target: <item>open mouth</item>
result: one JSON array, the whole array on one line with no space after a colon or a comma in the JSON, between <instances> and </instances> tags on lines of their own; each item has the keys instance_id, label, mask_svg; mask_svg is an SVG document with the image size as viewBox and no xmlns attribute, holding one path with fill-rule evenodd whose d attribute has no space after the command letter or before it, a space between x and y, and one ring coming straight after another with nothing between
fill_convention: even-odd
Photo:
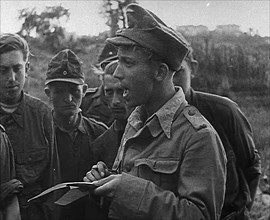
<instances>
[{"instance_id":1,"label":"open mouth","mask_svg":"<svg viewBox=\"0 0 270 220\"><path fill-rule=\"evenodd\" d=\"M11 85L13 86L7 86L6 88L9 90L13 90L18 88L20 86L16 85Z\"/></svg>"},{"instance_id":2,"label":"open mouth","mask_svg":"<svg viewBox=\"0 0 270 220\"><path fill-rule=\"evenodd\" d=\"M112 111L116 114L121 114L125 113L125 109L123 108L112 108Z\"/></svg>"},{"instance_id":3,"label":"open mouth","mask_svg":"<svg viewBox=\"0 0 270 220\"><path fill-rule=\"evenodd\" d=\"M128 95L129 91L128 89L125 89L123 93L123 97L126 97Z\"/></svg>"},{"instance_id":4,"label":"open mouth","mask_svg":"<svg viewBox=\"0 0 270 220\"><path fill-rule=\"evenodd\" d=\"M121 84L122 89L124 90L123 93L123 97L126 97L128 95L129 91L129 89Z\"/></svg>"}]
</instances>

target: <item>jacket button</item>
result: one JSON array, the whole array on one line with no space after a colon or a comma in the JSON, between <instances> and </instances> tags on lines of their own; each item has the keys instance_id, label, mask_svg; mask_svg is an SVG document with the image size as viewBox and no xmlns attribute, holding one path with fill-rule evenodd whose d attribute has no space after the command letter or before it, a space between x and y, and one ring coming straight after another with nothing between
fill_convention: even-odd
<instances>
[{"instance_id":1,"label":"jacket button","mask_svg":"<svg viewBox=\"0 0 270 220\"><path fill-rule=\"evenodd\" d=\"M195 114L195 110L188 110L188 114L191 116L194 116Z\"/></svg>"},{"instance_id":2,"label":"jacket button","mask_svg":"<svg viewBox=\"0 0 270 220\"><path fill-rule=\"evenodd\" d=\"M207 125L205 124L203 124L199 126L199 129L202 129L207 127Z\"/></svg>"},{"instance_id":3,"label":"jacket button","mask_svg":"<svg viewBox=\"0 0 270 220\"><path fill-rule=\"evenodd\" d=\"M127 164L129 165L125 165L125 170L128 172L130 172L132 168L131 165Z\"/></svg>"}]
</instances>

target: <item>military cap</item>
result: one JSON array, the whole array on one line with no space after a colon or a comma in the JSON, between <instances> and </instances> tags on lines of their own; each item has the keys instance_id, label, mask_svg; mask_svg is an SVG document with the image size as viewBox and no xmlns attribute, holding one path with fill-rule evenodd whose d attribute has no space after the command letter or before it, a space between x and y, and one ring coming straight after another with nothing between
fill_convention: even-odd
<instances>
[{"instance_id":1,"label":"military cap","mask_svg":"<svg viewBox=\"0 0 270 220\"><path fill-rule=\"evenodd\" d=\"M52 82L58 81L69 82L77 84L84 84L84 78L85 80L84 74L82 71L82 63L80 59L74 52L69 49L65 49L57 53L50 61L48 65L48 69L46 74L46 78L45 85L46 85Z\"/></svg>"},{"instance_id":2,"label":"military cap","mask_svg":"<svg viewBox=\"0 0 270 220\"><path fill-rule=\"evenodd\" d=\"M189 44L186 40L180 33L176 33L173 29L169 27L159 18L155 14L150 11L143 8L137 4L131 4L127 6L126 12L128 27L123 29L116 32L116 37L108 38L107 41L117 47L122 46L130 46L138 44L143 47L151 50L161 57L168 65L171 70L175 71L179 69L183 60L189 51Z\"/></svg>"},{"instance_id":3,"label":"military cap","mask_svg":"<svg viewBox=\"0 0 270 220\"><path fill-rule=\"evenodd\" d=\"M118 56L113 56L111 57L110 57L106 59L101 62L100 63L99 65L102 69L104 71L107 65L114 61L117 61L118 60Z\"/></svg>"}]
</instances>

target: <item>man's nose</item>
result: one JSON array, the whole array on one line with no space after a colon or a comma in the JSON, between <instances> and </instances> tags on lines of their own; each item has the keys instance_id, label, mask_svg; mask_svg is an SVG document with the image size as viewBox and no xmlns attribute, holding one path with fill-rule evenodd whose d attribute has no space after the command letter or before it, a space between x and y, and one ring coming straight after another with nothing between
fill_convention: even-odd
<instances>
[{"instance_id":1,"label":"man's nose","mask_svg":"<svg viewBox=\"0 0 270 220\"><path fill-rule=\"evenodd\" d=\"M122 69L120 65L119 64L114 72L113 76L121 81L123 78L123 73Z\"/></svg>"},{"instance_id":2,"label":"man's nose","mask_svg":"<svg viewBox=\"0 0 270 220\"><path fill-rule=\"evenodd\" d=\"M8 73L8 81L15 81L16 77L16 73L14 72L12 68L11 67Z\"/></svg>"},{"instance_id":3,"label":"man's nose","mask_svg":"<svg viewBox=\"0 0 270 220\"><path fill-rule=\"evenodd\" d=\"M66 102L70 102L74 99L73 98L71 94L66 94L65 96L65 100Z\"/></svg>"},{"instance_id":4,"label":"man's nose","mask_svg":"<svg viewBox=\"0 0 270 220\"><path fill-rule=\"evenodd\" d=\"M121 102L120 98L118 94L114 93L112 101L112 105L115 106L120 104Z\"/></svg>"}]
</instances>

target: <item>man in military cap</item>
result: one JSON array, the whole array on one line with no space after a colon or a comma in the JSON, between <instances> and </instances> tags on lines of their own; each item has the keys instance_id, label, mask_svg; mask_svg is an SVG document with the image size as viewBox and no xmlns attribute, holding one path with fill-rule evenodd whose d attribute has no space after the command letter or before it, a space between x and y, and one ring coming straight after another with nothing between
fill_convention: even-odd
<instances>
[{"instance_id":1,"label":"man in military cap","mask_svg":"<svg viewBox=\"0 0 270 220\"><path fill-rule=\"evenodd\" d=\"M12 148L9 140L5 132L4 128L0 123L0 185L1 183L0 192L0 220L21 220L19 205L17 195L22 189L22 183L15 178L15 169L14 156Z\"/></svg>"},{"instance_id":2,"label":"man in military cap","mask_svg":"<svg viewBox=\"0 0 270 220\"><path fill-rule=\"evenodd\" d=\"M102 134L95 142L95 151L97 151L98 159L101 161L105 162L107 166L111 168L117 153L120 143L127 121L129 115L133 109L128 108L127 104L123 97L123 92L124 92L123 88L119 85L119 80L113 77L113 74L118 64L118 60L114 60L113 61L114 57L111 62L105 64L101 62L101 65L106 65L103 75L104 87L105 96L106 102L110 109L111 109L114 120L113 124L109 128L109 129Z\"/></svg>"},{"instance_id":3,"label":"man in military cap","mask_svg":"<svg viewBox=\"0 0 270 220\"><path fill-rule=\"evenodd\" d=\"M129 117L113 167L120 174L111 174L104 163L100 162L96 165L86 174L85 181L93 181L98 187L94 190L94 194L104 196L111 201L109 212L109 217L119 219L200 219L219 219L224 198L226 169L226 156L221 142L217 134L210 124L198 111L195 107L188 106L181 87L174 87L172 78L175 71L179 70L182 62L189 50L189 46L185 39L170 28L151 12L134 3L127 7L127 15L128 27L116 33L116 37L107 39L107 41L118 47L118 66L114 73L114 77L118 78L124 91L123 96L129 106L136 108Z\"/></svg>"},{"instance_id":4,"label":"man in military cap","mask_svg":"<svg viewBox=\"0 0 270 220\"><path fill-rule=\"evenodd\" d=\"M39 202L30 204L26 203L28 199L38 194L42 191L51 186L51 178L48 177L53 175L49 165L52 160L50 154L52 150L52 137L51 110L44 102L25 93L23 89L29 68L29 47L27 43L23 38L16 34L9 33L0 35L0 123L4 126L13 148L16 168L16 178L23 183L23 190L18 196L20 207L21 216L22 220L40 220L45 219L46 214L44 210L43 204Z\"/></svg>"},{"instance_id":5,"label":"man in military cap","mask_svg":"<svg viewBox=\"0 0 270 220\"><path fill-rule=\"evenodd\" d=\"M84 97L83 98L82 103L80 107L82 110L82 114L87 117L89 117L102 122L109 126L113 123L114 119L113 113L107 104L105 99L104 88L104 78L101 70L97 72L94 72L99 76L100 82L100 86L95 88L88 88ZM115 59L117 51L114 46L110 44L106 44L103 49L101 54L100 54L98 62L99 62L97 66L103 70L104 71L105 66L109 63L114 59Z\"/></svg>"},{"instance_id":6,"label":"man in military cap","mask_svg":"<svg viewBox=\"0 0 270 220\"><path fill-rule=\"evenodd\" d=\"M191 86L191 75L197 76L198 63L193 56L193 52L190 52L183 62L180 70L175 73L173 80L175 85L181 86L185 94L188 103L196 107L206 118L211 123L218 133L225 148L228 162L227 163L227 174L226 189L224 205L223 204L221 219L227 219L242 220L249 219L249 211L251 208L256 192L261 172L261 166L260 157L254 144L251 126L237 104L231 100L227 98L203 92L195 91Z\"/></svg>"},{"instance_id":7,"label":"man in military cap","mask_svg":"<svg viewBox=\"0 0 270 220\"><path fill-rule=\"evenodd\" d=\"M106 127L101 123L96 122L95 120L84 117L80 111L80 107L82 99L87 89L84 79L84 74L82 70L82 63L79 57L72 51L68 49L65 49L56 54L51 60L48 65L48 69L46 74L45 89L45 93L49 98L53 108L53 114L55 138L55 142L59 159L61 182L81 181L83 178L86 171L90 169L95 162L95 158L92 145L93 141L105 131ZM62 210L61 219L75 219L87 219L87 211L84 206L87 201L87 198L79 201L72 206Z\"/></svg>"}]
</instances>

